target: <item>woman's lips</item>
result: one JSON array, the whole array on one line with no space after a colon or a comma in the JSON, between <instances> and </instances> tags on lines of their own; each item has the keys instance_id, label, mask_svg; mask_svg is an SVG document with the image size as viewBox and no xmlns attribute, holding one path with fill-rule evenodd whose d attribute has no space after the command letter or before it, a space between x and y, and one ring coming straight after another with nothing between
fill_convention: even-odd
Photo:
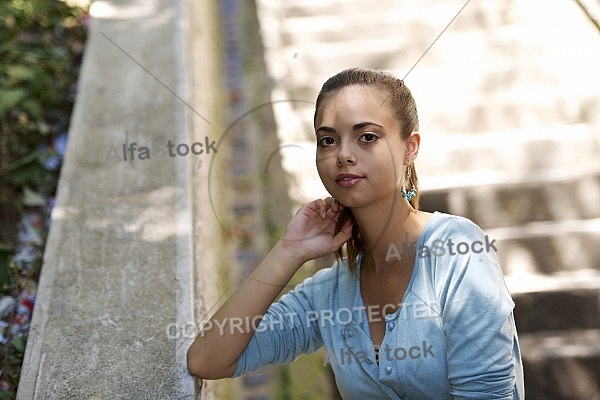
<instances>
[{"instance_id":1,"label":"woman's lips","mask_svg":"<svg viewBox=\"0 0 600 400\"><path fill-rule=\"evenodd\" d=\"M354 186L360 182L365 177L359 175L344 173L345 174L341 174L337 175L335 180L338 186L346 188L349 188Z\"/></svg>"}]
</instances>

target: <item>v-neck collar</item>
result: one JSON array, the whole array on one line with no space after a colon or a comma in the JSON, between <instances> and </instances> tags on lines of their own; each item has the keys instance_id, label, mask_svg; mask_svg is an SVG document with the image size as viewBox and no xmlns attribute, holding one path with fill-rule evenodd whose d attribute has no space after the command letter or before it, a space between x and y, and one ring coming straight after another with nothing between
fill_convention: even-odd
<instances>
[{"instance_id":1,"label":"v-neck collar","mask_svg":"<svg viewBox=\"0 0 600 400\"><path fill-rule=\"evenodd\" d=\"M354 306L356 310L362 314L358 320L361 321L361 327L373 345L368 318L366 311L366 307L361 292L361 286L360 271L362 264L362 254L360 254L357 263L356 289L354 301ZM399 307L394 313L388 314L385 317L385 321L390 321L396 319L402 310L402 306L405 302L407 296L411 290L420 265L417 261L419 260L419 257L415 256L412 273ZM429 230L433 225L433 221L441 214L436 210L426 224L418 238L416 248L417 250L422 247L424 242L428 236Z\"/></svg>"}]
</instances>

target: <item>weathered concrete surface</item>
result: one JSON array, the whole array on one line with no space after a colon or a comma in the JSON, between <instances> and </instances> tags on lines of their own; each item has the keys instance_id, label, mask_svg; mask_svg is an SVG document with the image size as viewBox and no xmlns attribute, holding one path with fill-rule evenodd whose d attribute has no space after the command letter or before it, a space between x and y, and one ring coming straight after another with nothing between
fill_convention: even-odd
<instances>
[{"instance_id":1,"label":"weathered concrete surface","mask_svg":"<svg viewBox=\"0 0 600 400\"><path fill-rule=\"evenodd\" d=\"M189 166L191 174L191 204L193 240L193 275L191 280L193 285L193 325L197 324L209 317L218 309L217 301L225 294L230 295L229 283L226 279L229 267L229 261L226 248L228 239L220 222L216 217L216 213L224 208L224 188L221 183L227 181L221 172L228 161L226 148L218 146L218 157L214 154L207 158L196 156L189 158ZM218 142L226 127L224 123L226 110L225 97L220 59L222 54L220 35L218 2L214 0L187 0L185 23L187 34L187 48L188 60L186 64L190 90L188 104L199 113L188 110L189 132L190 142L202 142L209 131L210 137ZM204 400L223 399L230 398L231 381L197 381L196 398ZM182 339L180 350L186 352L197 332L192 335L185 335ZM210 125L203 118L207 118Z\"/></svg>"},{"instance_id":2,"label":"weathered concrete surface","mask_svg":"<svg viewBox=\"0 0 600 400\"><path fill-rule=\"evenodd\" d=\"M29 339L18 394L19 399L73 398L82 399L181 399L194 397L194 383L185 366L186 342L171 338L177 334L176 324L182 326L194 320L193 304L199 287L192 284L193 255L191 214L201 212L191 206L191 199L198 201L198 194L190 192L192 164L197 165L200 157L207 166L211 155L162 157L151 146L167 150L166 142L192 144L188 130L191 112L181 99L186 99L189 84L186 71L185 0L156 0L136 1L112 0L93 3L91 28L80 80L80 88L70 130L68 149L60 180ZM122 145L126 142L151 148L151 159L138 159L138 150L134 160L119 161L115 157L107 160L110 146L114 145L122 160ZM206 120L196 126L196 142L211 134ZM210 118L196 100L195 110L205 118ZM171 337L166 333L170 324L173 330Z\"/></svg>"}]
</instances>

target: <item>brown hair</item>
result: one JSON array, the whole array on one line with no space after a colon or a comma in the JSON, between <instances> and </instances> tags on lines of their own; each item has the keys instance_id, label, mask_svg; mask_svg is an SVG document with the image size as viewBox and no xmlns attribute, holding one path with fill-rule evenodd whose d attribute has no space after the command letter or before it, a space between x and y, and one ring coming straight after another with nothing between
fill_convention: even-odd
<instances>
[{"instance_id":1,"label":"brown hair","mask_svg":"<svg viewBox=\"0 0 600 400\"><path fill-rule=\"evenodd\" d=\"M405 85L403 81L388 73L369 69L353 68L342 71L328 79L323 85L316 101L314 120L315 130L319 110L333 92L348 86L357 85L374 87L389 94L384 102L395 115L400 127L401 138L406 140L413 132L419 130L416 104L410 91ZM352 237L346 243L346 251L350 270L354 275L357 269L356 258L359 253L367 251L366 244L350 208L345 208L337 222L335 231L336 235L347 220L353 220ZM410 205L418 211L419 203L418 178L413 164L410 170L410 179L417 189L417 193L410 202ZM343 247L336 251L336 256L339 261L343 256ZM412 186L407 188L411 191Z\"/></svg>"}]
</instances>

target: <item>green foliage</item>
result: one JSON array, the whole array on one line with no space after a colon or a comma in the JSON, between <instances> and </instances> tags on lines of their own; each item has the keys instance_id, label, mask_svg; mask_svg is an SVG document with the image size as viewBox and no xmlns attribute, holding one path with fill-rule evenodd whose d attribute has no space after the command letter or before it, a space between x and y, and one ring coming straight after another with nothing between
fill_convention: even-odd
<instances>
[{"instance_id":1,"label":"green foliage","mask_svg":"<svg viewBox=\"0 0 600 400\"><path fill-rule=\"evenodd\" d=\"M0 242L0 292L7 289L11 287L14 283L11 272L10 263L13 253L12 249L7 245Z\"/></svg>"},{"instance_id":2,"label":"green foliage","mask_svg":"<svg viewBox=\"0 0 600 400\"><path fill-rule=\"evenodd\" d=\"M6 143L2 153L3 159L0 168L0 177L12 172L11 182L17 185L25 183L39 183L40 175L44 173L41 163L30 159L30 163L16 171L7 169L7 165L32 153L42 144L46 143L48 135L64 132L67 128L75 91L74 79L77 75L85 36L85 30L82 24L83 11L69 6L59 0L6 0L0 3L0 87L0 129Z\"/></svg>"}]
</instances>

